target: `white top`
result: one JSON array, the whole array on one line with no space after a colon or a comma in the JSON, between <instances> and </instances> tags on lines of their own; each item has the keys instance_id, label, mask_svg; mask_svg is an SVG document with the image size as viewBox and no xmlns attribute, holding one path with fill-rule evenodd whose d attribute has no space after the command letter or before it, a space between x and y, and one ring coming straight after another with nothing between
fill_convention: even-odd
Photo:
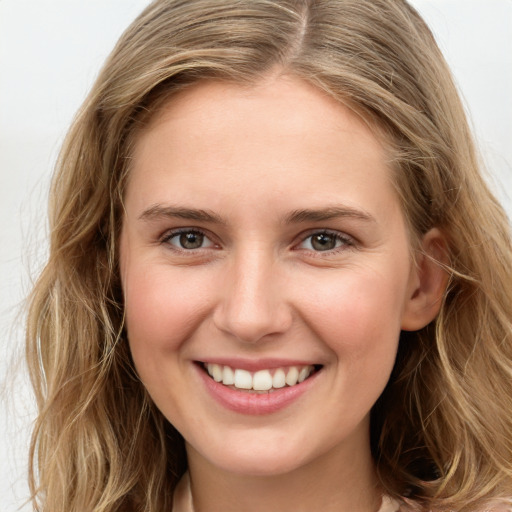
<instances>
[{"instance_id":1,"label":"white top","mask_svg":"<svg viewBox=\"0 0 512 512\"><path fill-rule=\"evenodd\" d=\"M172 512L194 512L189 475L187 471L181 479L175 490L173 502ZM405 508L400 506L396 501L386 496L383 496L381 506L377 512L406 512ZM500 504L496 503L496 506L491 508L486 508L483 512L512 512L512 507L509 505Z\"/></svg>"},{"instance_id":2,"label":"white top","mask_svg":"<svg viewBox=\"0 0 512 512\"><path fill-rule=\"evenodd\" d=\"M186 473L179 482L175 490L173 502L172 512L194 512L189 475ZM399 512L399 507L398 503L385 496L382 499L382 503L378 512Z\"/></svg>"}]
</instances>

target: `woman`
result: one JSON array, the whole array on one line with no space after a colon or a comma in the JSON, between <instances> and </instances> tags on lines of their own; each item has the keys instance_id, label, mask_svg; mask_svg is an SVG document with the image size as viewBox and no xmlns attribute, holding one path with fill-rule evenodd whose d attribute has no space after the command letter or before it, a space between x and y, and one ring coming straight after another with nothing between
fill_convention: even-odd
<instances>
[{"instance_id":1,"label":"woman","mask_svg":"<svg viewBox=\"0 0 512 512\"><path fill-rule=\"evenodd\" d=\"M512 456L510 428L512 349L511 245L508 221L482 180L469 129L449 71L427 27L413 9L404 1L154 1L120 39L72 127L60 158L52 192L50 259L33 292L28 331L28 356L40 409L32 444L34 504L41 510L197 510L382 510L502 510L511 494Z\"/></svg>"}]
</instances>

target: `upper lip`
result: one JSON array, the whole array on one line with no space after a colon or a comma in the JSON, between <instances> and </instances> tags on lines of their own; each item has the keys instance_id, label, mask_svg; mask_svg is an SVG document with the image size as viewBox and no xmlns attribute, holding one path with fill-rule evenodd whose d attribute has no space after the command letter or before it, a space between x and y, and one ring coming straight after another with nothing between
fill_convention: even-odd
<instances>
[{"instance_id":1,"label":"upper lip","mask_svg":"<svg viewBox=\"0 0 512 512\"><path fill-rule=\"evenodd\" d=\"M216 364L224 366L228 366L235 369L241 369L253 372L266 369L274 369L295 366L319 366L319 363L315 361L300 360L292 359L270 358L252 359L221 357L215 357L202 359L196 361L205 364Z\"/></svg>"}]
</instances>

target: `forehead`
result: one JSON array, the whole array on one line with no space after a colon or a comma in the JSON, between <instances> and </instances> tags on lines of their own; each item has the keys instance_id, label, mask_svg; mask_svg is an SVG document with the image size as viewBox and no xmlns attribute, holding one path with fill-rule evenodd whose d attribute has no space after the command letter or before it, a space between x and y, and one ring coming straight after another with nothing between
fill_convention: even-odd
<instances>
[{"instance_id":1,"label":"forehead","mask_svg":"<svg viewBox=\"0 0 512 512\"><path fill-rule=\"evenodd\" d=\"M313 201L356 203L361 200L373 200L375 209L392 194L391 173L387 148L369 125L350 109L317 88L295 77L279 76L250 87L215 81L196 84L170 98L139 134L135 141L128 195L146 196L146 201L164 201L170 194L189 201L205 196L213 207L216 200L228 194L259 195L262 204L295 196L297 200L308 197Z\"/></svg>"},{"instance_id":2,"label":"forehead","mask_svg":"<svg viewBox=\"0 0 512 512\"><path fill-rule=\"evenodd\" d=\"M243 84L222 80L207 79L188 85L183 89L165 94L156 99L155 105L149 110L148 119L143 121L143 128L137 132L135 139L139 140L161 124L179 123L185 128L208 129L208 120L215 119L218 128L225 126L234 126L244 116L251 116L252 125L247 127L262 128L271 125L283 134L298 135L308 122L320 122L326 129L357 131L359 135L370 140L379 139L381 149L389 151L389 137L376 121L367 115L363 116L358 108L345 98L336 99L321 89L294 75L276 75L266 77L253 84ZM286 117L279 117L279 113L285 113Z\"/></svg>"}]
</instances>

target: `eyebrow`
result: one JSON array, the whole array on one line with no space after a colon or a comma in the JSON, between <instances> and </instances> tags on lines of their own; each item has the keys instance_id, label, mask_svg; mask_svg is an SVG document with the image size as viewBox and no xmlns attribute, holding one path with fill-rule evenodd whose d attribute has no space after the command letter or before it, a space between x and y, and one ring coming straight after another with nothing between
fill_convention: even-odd
<instances>
[{"instance_id":1,"label":"eyebrow","mask_svg":"<svg viewBox=\"0 0 512 512\"><path fill-rule=\"evenodd\" d=\"M330 220L338 218L350 218L367 222L376 223L376 219L370 214L362 210L345 206L333 206L319 209L305 209L295 210L285 217L285 223L292 224L306 222L313 222Z\"/></svg>"},{"instance_id":2,"label":"eyebrow","mask_svg":"<svg viewBox=\"0 0 512 512\"><path fill-rule=\"evenodd\" d=\"M372 223L376 223L376 219L371 215L365 211L350 207L344 206L330 206L330 207L314 209L301 209L295 210L284 217L284 224L297 224L307 222L316 222L330 220L338 218L350 218ZM155 204L151 206L142 212L138 219L149 221L164 218L177 218L211 223L215 224L226 225L227 221L211 210L188 208L179 206Z\"/></svg>"},{"instance_id":3,"label":"eyebrow","mask_svg":"<svg viewBox=\"0 0 512 512\"><path fill-rule=\"evenodd\" d=\"M215 213L209 210L188 208L177 206L164 206L159 204L155 204L143 211L139 218L141 220L149 221L164 218L175 218L220 224L226 224L225 220Z\"/></svg>"}]
</instances>

